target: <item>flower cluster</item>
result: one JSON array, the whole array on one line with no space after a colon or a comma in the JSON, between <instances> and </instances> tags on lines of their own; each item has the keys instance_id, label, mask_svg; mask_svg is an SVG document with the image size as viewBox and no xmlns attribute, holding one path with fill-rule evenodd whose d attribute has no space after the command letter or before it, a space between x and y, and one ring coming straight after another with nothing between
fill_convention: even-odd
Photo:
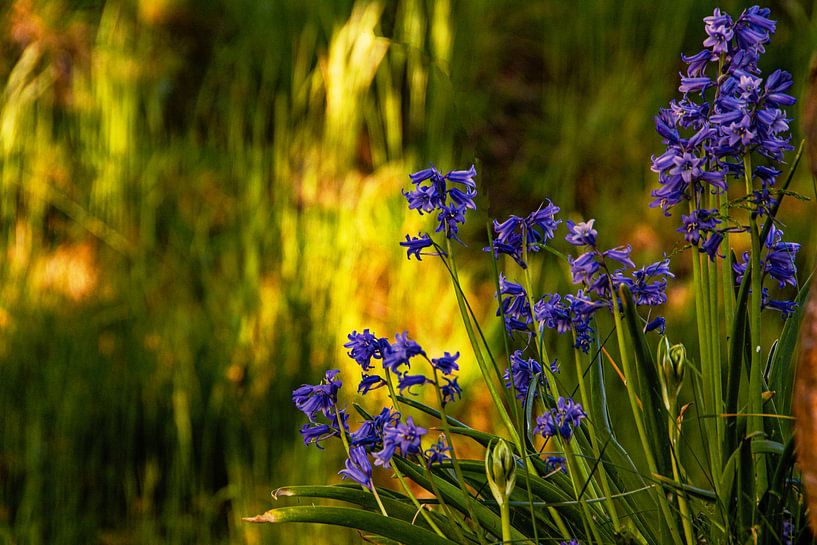
<instances>
[{"instance_id":1,"label":"flower cluster","mask_svg":"<svg viewBox=\"0 0 817 545\"><path fill-rule=\"evenodd\" d=\"M446 351L442 357L429 359L421 346L416 342L408 338L407 333L395 334L395 341L391 342L386 338L378 337L367 329L360 333L354 331L346 337L350 340L343 346L349 350L348 355L361 366L362 374L358 392L364 395L370 391L387 385L387 379L370 371L374 369L371 360L380 360L384 371L395 374L400 393L406 390L411 393L413 387L428 384L433 384L440 388L443 398L443 403L446 404L461 397L461 390L456 377L451 376L460 369L457 363L460 353L451 354ZM442 376L443 384L437 380L438 374L431 378L421 374L410 374L411 362L417 355L423 358Z\"/></svg>"},{"instance_id":2,"label":"flower cluster","mask_svg":"<svg viewBox=\"0 0 817 545\"><path fill-rule=\"evenodd\" d=\"M554 218L560 209L547 200L547 204L523 218L513 215L501 224L494 219L493 226L496 236L492 247L486 247L484 251L493 251L497 257L501 254L510 255L524 270L527 266L524 260L525 251L537 252L550 240L554 238L556 229L561 221Z\"/></svg>"},{"instance_id":3,"label":"flower cluster","mask_svg":"<svg viewBox=\"0 0 817 545\"><path fill-rule=\"evenodd\" d=\"M538 417L534 429L534 433L539 433L546 439L551 437L560 436L566 441L570 441L576 429L580 426L581 422L586 416L585 412L580 404L569 398L559 397L556 407Z\"/></svg>"},{"instance_id":4,"label":"flower cluster","mask_svg":"<svg viewBox=\"0 0 817 545\"><path fill-rule=\"evenodd\" d=\"M565 238L567 242L584 250L578 257L568 257L573 282L584 286L575 295L569 294L563 298L558 294L547 294L534 305L534 315L539 325L563 333L573 331L575 338L575 347L587 352L592 341L593 330L590 324L592 315L601 308L616 309L617 305L612 304L618 299L615 295L620 286L625 285L630 289L637 305L653 307L666 303L667 279L675 276L669 271L669 260L665 259L638 269L630 258L631 246L621 246L602 251L596 246L597 233L592 219L586 222L575 223L567 221L569 231ZM646 325L647 330L659 328L663 331L663 318L657 318Z\"/></svg>"},{"instance_id":5,"label":"flower cluster","mask_svg":"<svg viewBox=\"0 0 817 545\"><path fill-rule=\"evenodd\" d=\"M477 175L474 166L467 170L452 171L444 175L433 166L409 175L415 190L402 192L411 210L416 210L421 214L431 214L436 212L438 224L435 232L444 233L446 237L461 242L458 236L459 228L465 221L465 215L468 209L475 209L476 185L472 178ZM408 256L415 255L419 261L421 249L432 247L433 243L427 234L421 234L414 238L406 237L406 241L399 244L407 248Z\"/></svg>"},{"instance_id":6,"label":"flower cluster","mask_svg":"<svg viewBox=\"0 0 817 545\"><path fill-rule=\"evenodd\" d=\"M304 439L305 446L314 443L318 448L322 448L320 442L331 437L338 436L342 427L348 432L348 415L342 410L337 410L337 394L342 385L341 381L337 376L340 370L327 370L323 380L319 385L303 385L292 392L292 400L296 407L306 415L309 422L303 425L300 431Z\"/></svg>"},{"instance_id":7,"label":"flower cluster","mask_svg":"<svg viewBox=\"0 0 817 545\"><path fill-rule=\"evenodd\" d=\"M716 8L712 16L705 18L707 38L703 44L705 49L692 57L681 56L687 67L686 75L682 74L679 90L683 95L682 99L671 101L668 108L661 109L656 119L656 128L666 146L665 152L652 159L652 170L658 174L660 187L652 192L653 200L650 207L661 207L667 216L672 207L684 201L690 201L690 214L682 216L683 225L680 229L687 241L714 260L723 237L722 221L714 209L705 207L706 194L725 194L730 176L751 187L749 191L755 215L767 213L774 201L771 190L780 171L773 165L783 160L783 152L790 150L789 121L785 108L794 104L795 99L786 93L793 83L790 73L777 69L764 79L757 63L775 29L775 22L768 18L771 11L754 6L744 11L735 19ZM771 165L759 166L746 173L753 152L765 156ZM759 181L761 189L755 190L755 181Z\"/></svg>"},{"instance_id":8,"label":"flower cluster","mask_svg":"<svg viewBox=\"0 0 817 545\"><path fill-rule=\"evenodd\" d=\"M545 386L547 385L547 380L543 373L542 365L533 358L525 359L521 350L517 350L510 356L510 367L505 369L503 377L506 388L515 390L517 398L523 400L527 397L529 389L534 379L538 374L538 384ZM557 360L553 360L549 366L551 373L555 374L559 372ZM538 391L534 388L533 396L538 396Z\"/></svg>"},{"instance_id":9,"label":"flower cluster","mask_svg":"<svg viewBox=\"0 0 817 545\"><path fill-rule=\"evenodd\" d=\"M786 242L782 241L783 231L772 225L764 242L764 251L761 255L761 268L762 272L761 283L767 278L777 281L779 289L788 285L797 287L795 258L800 248L799 243ZM768 288L762 289L761 307L780 312L785 319L797 309L796 301L774 300L770 298ZM743 252L742 261L733 262L733 270L736 275L736 281L740 285L750 260L750 252Z\"/></svg>"},{"instance_id":10,"label":"flower cluster","mask_svg":"<svg viewBox=\"0 0 817 545\"><path fill-rule=\"evenodd\" d=\"M378 415L366 420L354 432L349 429L347 411L338 407L338 393L342 385L338 377L339 370L326 371L323 381L317 385L303 385L293 391L292 398L295 405L308 417L309 422L300 429L306 446L312 443L321 448L320 442L331 437L339 437L342 432L348 438L349 456L339 474L345 479L351 479L368 488L372 487L372 465L369 455L374 459L374 465L388 468L395 453L405 457L424 455L429 465L447 460L450 447L446 446L442 437L428 449L422 451L421 440L428 430L415 424L411 416L403 422L400 413L384 407ZM453 360L449 353L441 359ZM456 367L455 363L448 361L445 365Z\"/></svg>"}]
</instances>

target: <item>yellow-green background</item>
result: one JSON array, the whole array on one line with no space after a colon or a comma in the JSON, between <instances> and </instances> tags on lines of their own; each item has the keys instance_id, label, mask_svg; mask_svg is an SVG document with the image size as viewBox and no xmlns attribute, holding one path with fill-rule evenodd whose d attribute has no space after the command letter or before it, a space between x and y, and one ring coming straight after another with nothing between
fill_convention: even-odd
<instances>
[{"instance_id":1,"label":"yellow-green background","mask_svg":"<svg viewBox=\"0 0 817 545\"><path fill-rule=\"evenodd\" d=\"M456 410L477 427L491 427L491 417L443 269L432 259L408 263L397 241L431 225L406 209L400 194L409 173L433 163L444 170L477 164L481 208L464 230L463 269L467 289L491 339L498 340L489 265L481 251L488 218L533 210L548 196L574 219L595 217L603 244L632 243L639 260L655 259L679 246L676 222L647 207L655 181L648 158L661 150L651 116L675 94L681 51L696 53L704 36L701 20L713 7L705 1L332 0L198 0L82 1L8 0L0 3L0 536L0 544L355 543L355 533L315 527L257 527L240 522L272 505L271 490L283 484L336 482L342 456L336 445L324 451L304 447L297 432L303 420L291 407L290 391L336 365L344 369L345 401L351 404L357 375L341 348L348 331L368 327L385 336L406 330L432 353L461 350L465 399ZM796 96L803 96L809 60L817 43L817 16L813 2L772 1L780 29L761 65L767 73L778 66L793 72ZM684 258L677 256L668 312L672 334L692 345ZM810 246L813 207L788 203L788 234ZM541 289L565 288L565 271L544 258L533 267ZM793 189L813 196L810 178L802 168ZM720 5L735 14L748 4L729 0ZM801 139L799 117L793 124L795 143ZM808 247L800 267L812 261Z\"/></svg>"}]
</instances>

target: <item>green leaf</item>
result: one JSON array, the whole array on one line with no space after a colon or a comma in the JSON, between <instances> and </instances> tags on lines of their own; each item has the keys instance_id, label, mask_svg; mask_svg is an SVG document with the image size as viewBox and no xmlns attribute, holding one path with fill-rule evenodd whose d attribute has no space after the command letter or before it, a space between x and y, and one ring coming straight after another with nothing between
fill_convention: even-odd
<instances>
[{"instance_id":1,"label":"green leaf","mask_svg":"<svg viewBox=\"0 0 817 545\"><path fill-rule=\"evenodd\" d=\"M803 284L797 297L798 308L786 321L777 344L771 364L771 371L769 381L770 389L777 392L776 396L779 414L790 415L793 390L795 367L794 363L796 359L794 355L801 325L804 314L804 309L813 276L813 272Z\"/></svg>"},{"instance_id":2,"label":"green leaf","mask_svg":"<svg viewBox=\"0 0 817 545\"><path fill-rule=\"evenodd\" d=\"M524 424L526 444L526 448L533 452L537 451L533 443L533 410L534 410L537 388L538 383L541 379L542 373L541 372L534 374L534 375L530 382L524 402Z\"/></svg>"},{"instance_id":3,"label":"green leaf","mask_svg":"<svg viewBox=\"0 0 817 545\"><path fill-rule=\"evenodd\" d=\"M604 373L603 356L600 349L590 368L590 395L594 401L589 408L597 439L606 446L603 461L605 469L616 489L630 491L646 486L647 482L639 472L634 462L618 440L609 417L607 395ZM655 537L650 527L650 521L645 518L658 507L650 493L632 495L625 496L618 502L626 507L627 513L638 529L650 542L656 542Z\"/></svg>"},{"instance_id":4,"label":"green leaf","mask_svg":"<svg viewBox=\"0 0 817 545\"><path fill-rule=\"evenodd\" d=\"M751 450L752 454L767 454L782 455L785 448L783 444L775 441L759 439L756 439L751 442Z\"/></svg>"},{"instance_id":5,"label":"green leaf","mask_svg":"<svg viewBox=\"0 0 817 545\"><path fill-rule=\"evenodd\" d=\"M278 488L273 494L273 498L290 497L323 498L323 499L343 501L357 505L373 512L379 512L379 508L373 494L365 491L360 486L350 487L339 485L304 485ZM378 488L383 504L389 516L410 522L414 521L418 525L428 528L427 524L422 517L417 517L417 510L410 502L409 498L401 496L399 500L388 496L390 491ZM445 519L436 513L430 512L436 524L447 526L451 525Z\"/></svg>"},{"instance_id":6,"label":"green leaf","mask_svg":"<svg viewBox=\"0 0 817 545\"><path fill-rule=\"evenodd\" d=\"M672 479L659 475L655 475L654 477L660 484L666 488L677 492L681 491L693 496L711 503L717 502L717 496L713 491L696 487L676 481Z\"/></svg>"},{"instance_id":7,"label":"green leaf","mask_svg":"<svg viewBox=\"0 0 817 545\"><path fill-rule=\"evenodd\" d=\"M442 420L442 415L440 411L414 399L402 396L403 395L397 395L397 400L401 403L409 406L427 414L439 420ZM471 429L468 425L450 416L447 416L447 421L450 425L464 428Z\"/></svg>"},{"instance_id":8,"label":"green leaf","mask_svg":"<svg viewBox=\"0 0 817 545\"><path fill-rule=\"evenodd\" d=\"M467 517L469 513L468 502L473 511L479 526L500 540L502 536L501 519L496 513L470 496L466 497L458 486L453 485L446 480L432 475L435 485L448 505L455 508ZM402 472L416 483L427 490L433 493L433 487L426 473L415 464L409 462L401 457L395 456L392 460ZM512 526L511 531L513 540L526 540L527 538Z\"/></svg>"},{"instance_id":9,"label":"green leaf","mask_svg":"<svg viewBox=\"0 0 817 545\"><path fill-rule=\"evenodd\" d=\"M626 285L622 285L620 290L623 312L635 354L638 369L644 373L646 384L636 385L630 376L627 387L640 388L639 396L642 401L645 420L653 453L657 466L658 471L663 474L669 474L671 470L669 453L671 448L666 426L668 416L663 404L660 381L656 365L639 321L631 291Z\"/></svg>"},{"instance_id":10,"label":"green leaf","mask_svg":"<svg viewBox=\"0 0 817 545\"><path fill-rule=\"evenodd\" d=\"M726 410L727 414L736 414L738 410L738 402L742 376L743 358L749 341L747 333L747 311L751 269L751 264L749 264L744 274L736 300L735 312L731 331L729 365L727 373ZM725 429L726 430L724 457L738 449L737 422L737 417L727 417ZM745 376L748 378L748 371Z\"/></svg>"},{"instance_id":11,"label":"green leaf","mask_svg":"<svg viewBox=\"0 0 817 545\"><path fill-rule=\"evenodd\" d=\"M450 432L459 435L471 438L483 446L487 448L490 443L498 441L501 437L467 427L450 427Z\"/></svg>"},{"instance_id":12,"label":"green leaf","mask_svg":"<svg viewBox=\"0 0 817 545\"><path fill-rule=\"evenodd\" d=\"M389 517L363 510L344 507L314 506L293 506L273 509L259 516L242 519L247 522L260 523L289 523L298 522L326 524L351 528L385 537L409 545L450 545L455 543L428 530L399 519Z\"/></svg>"}]
</instances>

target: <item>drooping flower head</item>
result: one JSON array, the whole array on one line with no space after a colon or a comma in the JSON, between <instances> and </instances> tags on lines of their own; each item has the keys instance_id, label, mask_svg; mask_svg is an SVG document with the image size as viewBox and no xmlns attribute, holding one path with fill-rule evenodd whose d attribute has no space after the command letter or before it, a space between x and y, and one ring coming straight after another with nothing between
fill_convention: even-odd
<instances>
[{"instance_id":1,"label":"drooping flower head","mask_svg":"<svg viewBox=\"0 0 817 545\"><path fill-rule=\"evenodd\" d=\"M484 251L493 251L497 257L502 254L510 255L523 270L528 265L524 262L523 255L526 248L528 252L537 252L550 240L554 238L556 229L561 222L555 216L561 209L548 200L544 205L524 218L513 215L501 223L494 220L493 225L495 236L492 247L486 247Z\"/></svg>"},{"instance_id":2,"label":"drooping flower head","mask_svg":"<svg viewBox=\"0 0 817 545\"><path fill-rule=\"evenodd\" d=\"M350 448L349 455L345 463L345 468L339 471L343 479L348 478L357 482L363 486L370 489L372 488L372 467L365 449L361 446L355 446Z\"/></svg>"},{"instance_id":3,"label":"drooping flower head","mask_svg":"<svg viewBox=\"0 0 817 545\"><path fill-rule=\"evenodd\" d=\"M383 449L374 453L375 464L387 468L391 467L390 462L396 452L405 457L419 454L421 450L420 444L421 438L427 431L427 430L414 424L412 417L408 417L405 423L397 422L388 422L383 429Z\"/></svg>"},{"instance_id":4,"label":"drooping flower head","mask_svg":"<svg viewBox=\"0 0 817 545\"><path fill-rule=\"evenodd\" d=\"M476 185L472 178L477 175L474 166L467 170L455 170L444 175L433 166L409 175L415 190L403 192L410 210L416 210L421 214L435 214L438 222L436 232L443 233L447 238L460 241L458 237L459 227L464 224L467 210L475 210ZM427 235L410 238L400 244L407 248L409 258L413 255L419 260L421 250L433 245Z\"/></svg>"},{"instance_id":5,"label":"drooping flower head","mask_svg":"<svg viewBox=\"0 0 817 545\"><path fill-rule=\"evenodd\" d=\"M426 449L424 453L427 460L427 467L430 467L435 464L439 464L451 459L447 452L451 452L452 448L446 445L444 435L441 434L436 442L430 448Z\"/></svg>"},{"instance_id":6,"label":"drooping flower head","mask_svg":"<svg viewBox=\"0 0 817 545\"><path fill-rule=\"evenodd\" d=\"M542 435L546 438L560 436L566 441L570 441L575 431L580 425L582 420L587 417L581 405L570 398L559 397L556 407L538 417L534 432Z\"/></svg>"},{"instance_id":7,"label":"drooping flower head","mask_svg":"<svg viewBox=\"0 0 817 545\"><path fill-rule=\"evenodd\" d=\"M292 396L292 400L296 407L300 410L308 417L310 421L314 421L317 414L322 414L329 419L334 416L337 399L337 394L342 384L341 380L337 376L340 370L327 370L324 379L319 385L307 385L305 384L293 391Z\"/></svg>"}]
</instances>

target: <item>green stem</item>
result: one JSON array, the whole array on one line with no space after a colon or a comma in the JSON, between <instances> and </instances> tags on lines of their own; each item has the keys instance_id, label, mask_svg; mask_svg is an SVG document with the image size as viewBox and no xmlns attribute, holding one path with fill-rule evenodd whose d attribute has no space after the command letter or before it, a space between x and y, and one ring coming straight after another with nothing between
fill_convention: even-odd
<instances>
[{"instance_id":1,"label":"green stem","mask_svg":"<svg viewBox=\"0 0 817 545\"><path fill-rule=\"evenodd\" d=\"M616 329L617 339L623 368L627 382L626 389L630 408L634 418L638 434L651 475L658 475L657 466L650 446L641 412L638 406L636 391L636 385L630 382L635 376L630 365L627 347L624 335L624 330L620 314L617 308L614 308L613 313ZM669 534L676 545L682 544L667 498L663 493L657 493L656 497ZM611 288L615 302L616 292Z\"/></svg>"},{"instance_id":2,"label":"green stem","mask_svg":"<svg viewBox=\"0 0 817 545\"><path fill-rule=\"evenodd\" d=\"M531 461L525 455L525 450L515 427L512 422L503 402L490 375L487 365L483 357L466 308L463 295L460 289L460 284L456 262L453 253L453 248L450 239L446 239L447 243L447 252L449 257L457 302L465 328L474 351L476 358L490 395L501 420L519 453L525 458L527 468L530 473L535 473L535 469Z\"/></svg>"},{"instance_id":3,"label":"green stem","mask_svg":"<svg viewBox=\"0 0 817 545\"><path fill-rule=\"evenodd\" d=\"M687 500L686 492L678 492L678 505L685 537L688 545L697 543L691 521L691 516ZM668 430L672 448L671 465L674 478L676 482L681 482L681 476L678 465L678 460L677 441L680 430L676 423L674 415L670 414L668 417Z\"/></svg>"},{"instance_id":4,"label":"green stem","mask_svg":"<svg viewBox=\"0 0 817 545\"><path fill-rule=\"evenodd\" d=\"M607 498L604 503L612 522L614 533L619 533L620 523L616 507L612 495L607 476L607 471L603 462L600 461L601 456L594 426L590 425L587 429L594 458L599 460L598 468L601 487L605 498ZM581 396L583 402L588 405L593 402L588 395L585 383L583 366L578 349L574 349L574 357ZM574 343L575 341L575 331L574 333Z\"/></svg>"},{"instance_id":5,"label":"green stem","mask_svg":"<svg viewBox=\"0 0 817 545\"><path fill-rule=\"evenodd\" d=\"M761 258L762 244L758 228L757 219L753 217L750 224L752 246L751 259L751 294L750 317L751 356L749 391L749 407L750 413L747 432L751 434L753 442L765 438L763 419L760 415L763 411L762 388L762 380L763 366L761 350L761 317L762 295L762 279ZM757 452L754 456L755 488L755 503L757 504L767 489L768 481L765 455ZM744 157L744 171L747 195L752 194L752 166L750 157L747 153Z\"/></svg>"},{"instance_id":6,"label":"green stem","mask_svg":"<svg viewBox=\"0 0 817 545\"><path fill-rule=\"evenodd\" d=\"M713 421L716 434L712 451L712 469L716 492L721 479L722 447L725 435L724 428L724 421L717 416L724 412L723 403L723 369L720 344L721 337L718 316L718 289L717 262L707 259L707 268L708 276L706 280L709 299L709 318L710 326L708 330L710 338L711 387L712 403L715 417ZM710 193L710 207L714 208L714 196Z\"/></svg>"},{"instance_id":7,"label":"green stem","mask_svg":"<svg viewBox=\"0 0 817 545\"><path fill-rule=\"evenodd\" d=\"M415 507L420 513L424 519L435 532L442 537L446 537L444 534L434 522L419 502L416 497L406 483L402 474L394 463L392 468L405 493L410 499ZM395 409L402 414L392 381L389 368L385 369L387 387Z\"/></svg>"},{"instance_id":8,"label":"green stem","mask_svg":"<svg viewBox=\"0 0 817 545\"><path fill-rule=\"evenodd\" d=\"M511 532L510 517L510 513L508 499L506 499L500 506L501 522L502 532L502 536L503 544L509 544L513 543L513 540Z\"/></svg>"},{"instance_id":9,"label":"green stem","mask_svg":"<svg viewBox=\"0 0 817 545\"><path fill-rule=\"evenodd\" d=\"M435 386L435 390L440 408L441 422L446 441L451 450L451 459L457 479L458 484L466 499L466 505L470 518L476 526L477 518L470 500L472 496L470 492L466 489L466 484L454 447L446 412L445 405L439 385L439 377L437 369L429 362L433 371ZM484 543L481 533L477 529L477 534L481 543Z\"/></svg>"}]
</instances>

